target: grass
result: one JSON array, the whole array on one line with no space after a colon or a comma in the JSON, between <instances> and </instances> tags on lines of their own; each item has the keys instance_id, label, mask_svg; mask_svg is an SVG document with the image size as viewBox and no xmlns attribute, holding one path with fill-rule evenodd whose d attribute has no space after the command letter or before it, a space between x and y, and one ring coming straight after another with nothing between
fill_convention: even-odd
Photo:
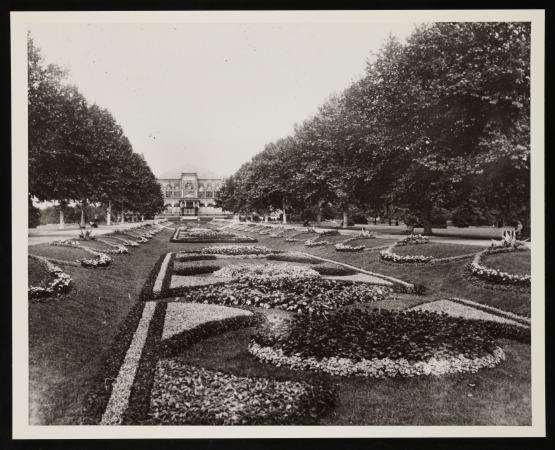
<instances>
[{"instance_id":1,"label":"grass","mask_svg":"<svg viewBox=\"0 0 555 450\"><path fill-rule=\"evenodd\" d=\"M130 255L112 255L113 263L108 269L91 269L69 266L62 267L73 279L73 290L54 303L29 303L30 424L79 424L85 394L91 389L104 352L111 346L119 327L136 303L142 286L162 254L204 248L211 244L181 244L168 242L173 230L165 230L148 243L130 249ZM530 423L530 346L507 341L504 346L508 359L497 368L458 376L389 380L371 380L362 378L332 379L339 384L339 403L335 411L323 420L322 424L451 425L480 424L521 425ZM521 314L530 315L530 295L506 291L491 291L471 284L462 276L465 261L436 266L400 266L381 263L377 252L337 253L332 246L317 248L304 248L303 242L287 243L283 240L258 235L259 244L280 250L305 252L428 286L427 296L400 295L396 298L371 305L372 307L399 309L446 296L459 296ZM182 352L181 357L192 363L245 376L270 376L276 378L310 378L315 375L263 364L253 359L245 349L252 329L227 333L198 343ZM74 260L86 257L87 253L78 249L41 244L30 247L30 252L59 259ZM365 245L386 245L394 240L369 239L363 241ZM40 278L40 269L30 261L30 275Z\"/></svg>"},{"instance_id":2,"label":"grass","mask_svg":"<svg viewBox=\"0 0 555 450\"><path fill-rule=\"evenodd\" d=\"M410 245L395 247L393 252L399 255L417 255L432 256L436 258L444 258L469 254L474 254L483 249L477 246L457 244L450 244L429 242L431 243L426 244Z\"/></svg>"},{"instance_id":3,"label":"grass","mask_svg":"<svg viewBox=\"0 0 555 450\"><path fill-rule=\"evenodd\" d=\"M339 387L339 396L337 408L321 421L321 425L525 425L531 423L530 400L530 346L504 340L504 347L508 359L496 368L482 370L475 374L462 374L437 378L429 377L378 380L361 377L327 377ZM246 350L253 329L245 329L231 332L199 342L182 352L179 358L189 363L242 376L258 376L282 379L304 379L308 381L315 375L309 372L299 372L262 363L253 358Z\"/></svg>"},{"instance_id":4,"label":"grass","mask_svg":"<svg viewBox=\"0 0 555 450\"><path fill-rule=\"evenodd\" d=\"M79 420L85 394L90 390L93 377L99 368L102 353L110 347L119 326L135 303L145 280L160 255L168 251L167 241L171 232L166 229L148 243L132 249L130 255L114 256L112 265L107 269L92 269L64 266L63 270L73 278L73 289L54 303L29 303L29 368L30 424L73 424ZM78 251L78 257L84 257L86 253L77 249L41 245L31 246L32 252L62 259L74 259L67 254Z\"/></svg>"},{"instance_id":5,"label":"grass","mask_svg":"<svg viewBox=\"0 0 555 450\"><path fill-rule=\"evenodd\" d=\"M84 250L79 248L71 247L53 246L49 244L37 244L29 248L29 253L36 255L41 256L63 260L70 261L75 261L91 257L91 255Z\"/></svg>"},{"instance_id":6,"label":"grass","mask_svg":"<svg viewBox=\"0 0 555 450\"><path fill-rule=\"evenodd\" d=\"M502 253L487 255L482 258L483 263L488 267L513 274L531 274L531 251L516 251L518 252Z\"/></svg>"},{"instance_id":7,"label":"grass","mask_svg":"<svg viewBox=\"0 0 555 450\"><path fill-rule=\"evenodd\" d=\"M29 286L42 286L46 285L51 277L44 263L34 258L28 258L28 280Z\"/></svg>"}]
</instances>

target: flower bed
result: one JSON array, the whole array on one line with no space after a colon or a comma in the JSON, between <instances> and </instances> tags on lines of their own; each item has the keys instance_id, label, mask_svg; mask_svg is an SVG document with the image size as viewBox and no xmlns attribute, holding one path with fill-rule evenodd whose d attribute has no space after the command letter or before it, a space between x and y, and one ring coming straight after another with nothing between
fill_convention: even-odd
<instances>
[{"instance_id":1,"label":"flower bed","mask_svg":"<svg viewBox=\"0 0 555 450\"><path fill-rule=\"evenodd\" d=\"M37 299L49 297L58 296L69 291L71 287L72 280L70 276L62 271L60 268L51 263L46 258L35 256L29 256L44 264L51 279L45 286L29 286L28 291L28 297L32 299Z\"/></svg>"},{"instance_id":2,"label":"flower bed","mask_svg":"<svg viewBox=\"0 0 555 450\"><path fill-rule=\"evenodd\" d=\"M403 238L396 242L395 246L414 245L425 244L429 243L429 238L425 237L420 234L410 234L410 235Z\"/></svg>"},{"instance_id":3,"label":"flower bed","mask_svg":"<svg viewBox=\"0 0 555 450\"><path fill-rule=\"evenodd\" d=\"M334 247L336 251L341 252L359 252L363 251L366 247L363 245L355 246L349 245L349 243L355 241L355 240L361 238L359 237L353 237L341 242L337 243Z\"/></svg>"},{"instance_id":4,"label":"flower bed","mask_svg":"<svg viewBox=\"0 0 555 450\"><path fill-rule=\"evenodd\" d=\"M310 239L309 239L304 242L304 246L309 247L315 247L324 246L329 244L331 243L325 240L318 241L317 238L318 240L320 236L317 236L317 237Z\"/></svg>"},{"instance_id":5,"label":"flower bed","mask_svg":"<svg viewBox=\"0 0 555 450\"><path fill-rule=\"evenodd\" d=\"M49 245L57 246L79 248L85 251L94 256L94 258L83 259L79 260L80 264L84 267L90 267L94 268L99 267L107 267L112 263L112 259L108 255L104 253L90 248L86 246L81 245L79 241L69 239L71 240L59 241L54 241Z\"/></svg>"},{"instance_id":6,"label":"flower bed","mask_svg":"<svg viewBox=\"0 0 555 450\"><path fill-rule=\"evenodd\" d=\"M131 247L138 247L139 245L139 243L138 242L126 239L113 235L109 235L105 237L107 237L111 239L113 239L120 242L126 246Z\"/></svg>"},{"instance_id":7,"label":"flower bed","mask_svg":"<svg viewBox=\"0 0 555 450\"><path fill-rule=\"evenodd\" d=\"M257 240L248 236L224 232L206 228L178 228L172 237L170 238L170 242L179 243L238 243L257 242Z\"/></svg>"},{"instance_id":8,"label":"flower bed","mask_svg":"<svg viewBox=\"0 0 555 450\"><path fill-rule=\"evenodd\" d=\"M522 288L529 288L531 284L531 276L526 274L510 274L506 272L487 267L482 264L482 257L488 254L506 253L516 251L516 249L511 247L504 247L502 248L492 248L484 250L476 254L473 260L468 267L470 274L482 280L493 284L514 286Z\"/></svg>"},{"instance_id":9,"label":"flower bed","mask_svg":"<svg viewBox=\"0 0 555 450\"><path fill-rule=\"evenodd\" d=\"M199 250L193 250L189 253L197 253L207 255L217 255L236 256L253 255L257 256L262 255L268 255L276 252L275 251L263 246L215 246L211 247L206 247Z\"/></svg>"},{"instance_id":10,"label":"flower bed","mask_svg":"<svg viewBox=\"0 0 555 450\"><path fill-rule=\"evenodd\" d=\"M151 424L188 425L239 425L316 424L319 416L328 411L334 403L335 393L328 388L298 381L279 381L262 378L241 377L189 365L175 359L158 361L152 392L149 416Z\"/></svg>"},{"instance_id":11,"label":"flower bed","mask_svg":"<svg viewBox=\"0 0 555 450\"><path fill-rule=\"evenodd\" d=\"M274 280L283 279L300 281L304 280L308 280L320 277L319 273L309 267L297 265L279 265L267 263L262 265L240 264L225 267L213 273L213 276L218 277L238 279L253 281L264 281L270 279Z\"/></svg>"},{"instance_id":12,"label":"flower bed","mask_svg":"<svg viewBox=\"0 0 555 450\"><path fill-rule=\"evenodd\" d=\"M313 269L321 275L326 276L347 276L356 274L360 272L350 268L337 265L325 264L315 265Z\"/></svg>"},{"instance_id":13,"label":"flower bed","mask_svg":"<svg viewBox=\"0 0 555 450\"><path fill-rule=\"evenodd\" d=\"M161 294L162 297L179 296L185 301L193 302L218 304L228 306L250 306L266 308L275 308L293 312L311 314L319 314L356 303L370 303L383 300L389 297L393 293L391 289L362 282L342 281L331 279L314 278L300 281L284 278L273 279L269 278L253 280L240 278L227 283L177 289L169 289Z\"/></svg>"},{"instance_id":14,"label":"flower bed","mask_svg":"<svg viewBox=\"0 0 555 450\"><path fill-rule=\"evenodd\" d=\"M214 272L219 271L222 267L215 265L192 264L190 263L184 264L181 262L174 262L173 270L173 274L178 275L182 275L186 276L195 275L205 274Z\"/></svg>"},{"instance_id":15,"label":"flower bed","mask_svg":"<svg viewBox=\"0 0 555 450\"><path fill-rule=\"evenodd\" d=\"M486 367L494 367L506 357L496 343L497 333L491 330L488 323L451 317L444 314L416 311L368 311L354 308L311 317L297 314L285 327L266 327L254 335L248 351L263 361L286 366L299 370L315 370L337 375L359 375L379 378L400 376L407 377L422 375L443 375L452 373L473 372Z\"/></svg>"},{"instance_id":16,"label":"flower bed","mask_svg":"<svg viewBox=\"0 0 555 450\"><path fill-rule=\"evenodd\" d=\"M425 244L429 242L429 239L419 234L412 234L396 242L384 250L380 251L380 258L385 261L396 263L406 263L410 264L427 263L434 261L434 257L421 255L399 255L393 252L393 248L401 246Z\"/></svg>"}]
</instances>

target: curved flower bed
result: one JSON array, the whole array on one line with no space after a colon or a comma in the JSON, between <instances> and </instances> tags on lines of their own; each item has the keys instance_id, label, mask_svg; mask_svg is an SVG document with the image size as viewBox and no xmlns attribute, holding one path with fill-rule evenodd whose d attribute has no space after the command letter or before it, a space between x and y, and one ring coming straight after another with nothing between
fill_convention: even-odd
<instances>
[{"instance_id":1,"label":"curved flower bed","mask_svg":"<svg viewBox=\"0 0 555 450\"><path fill-rule=\"evenodd\" d=\"M495 342L496 334L489 329L486 323L455 318L442 314L418 311L368 311L353 309L336 311L329 314L310 317L301 315L295 316L290 323L277 327L266 327L253 336L249 351L262 361L278 365L283 365L299 370L313 370L341 376L354 375L382 378L399 376L408 377L423 375L437 376L455 373L475 372L482 368L493 367L505 359L504 351Z\"/></svg>"},{"instance_id":2,"label":"curved flower bed","mask_svg":"<svg viewBox=\"0 0 555 450\"><path fill-rule=\"evenodd\" d=\"M316 385L301 381L280 381L263 378L241 377L189 365L175 359L158 361L151 397L149 416L149 423L155 424L222 425L245 425L310 424L317 423L319 416L328 411L334 403L336 393L323 385Z\"/></svg>"},{"instance_id":3,"label":"curved flower bed","mask_svg":"<svg viewBox=\"0 0 555 450\"><path fill-rule=\"evenodd\" d=\"M31 255L29 256L36 259L44 264L49 274L52 278L46 286L30 286L28 289L28 296L32 299L36 299L57 296L69 291L71 286L72 280L70 276L62 271L59 267L53 264L45 258Z\"/></svg>"},{"instance_id":4,"label":"curved flower bed","mask_svg":"<svg viewBox=\"0 0 555 450\"><path fill-rule=\"evenodd\" d=\"M341 252L359 252L363 251L366 247L363 245L357 246L353 246L349 245L349 242L351 242L355 240L360 239L360 237L354 237L345 240L338 243L334 246L336 251Z\"/></svg>"},{"instance_id":5,"label":"curved flower bed","mask_svg":"<svg viewBox=\"0 0 555 450\"><path fill-rule=\"evenodd\" d=\"M389 297L393 291L387 287L371 285L367 283L331 279L313 278L300 281L284 278L263 278L252 280L242 277L227 283L217 284L192 288L170 289L166 296L180 296L184 301L216 304L228 306L250 306L266 308L275 308L293 312L314 315L327 312L356 303L370 303L383 300Z\"/></svg>"},{"instance_id":6,"label":"curved flower bed","mask_svg":"<svg viewBox=\"0 0 555 450\"><path fill-rule=\"evenodd\" d=\"M491 268L489 268L482 263L482 257L489 254L504 253L519 251L511 247L505 247L503 248L489 248L476 254L473 260L468 267L469 272L474 276L482 280L493 284L514 286L524 288L529 288L531 285L531 276L526 274L512 274Z\"/></svg>"},{"instance_id":7,"label":"curved flower bed","mask_svg":"<svg viewBox=\"0 0 555 450\"><path fill-rule=\"evenodd\" d=\"M320 274L312 268L298 265L279 265L266 263L262 265L240 264L225 267L213 273L213 277L218 277L249 280L252 281L263 281L269 279L277 280L278 279L285 279L298 281L319 278Z\"/></svg>"},{"instance_id":8,"label":"curved flower bed","mask_svg":"<svg viewBox=\"0 0 555 450\"><path fill-rule=\"evenodd\" d=\"M410 245L414 245L425 244L429 242L429 239L419 234L412 234L396 242L384 250L380 251L379 255L382 260L397 263L407 263L412 264L417 263L428 263L433 261L436 259L432 256L416 255L399 255L391 251L396 247Z\"/></svg>"},{"instance_id":9,"label":"curved flower bed","mask_svg":"<svg viewBox=\"0 0 555 450\"><path fill-rule=\"evenodd\" d=\"M50 243L50 245L57 246L63 246L70 247L79 248L85 251L94 256L94 258L84 259L79 260L80 264L84 267L89 267L93 268L100 267L107 267L112 263L112 259L105 253L95 250L86 246L81 245L79 241L69 239L71 240L59 241L54 241Z\"/></svg>"},{"instance_id":10,"label":"curved flower bed","mask_svg":"<svg viewBox=\"0 0 555 450\"><path fill-rule=\"evenodd\" d=\"M309 247L315 247L324 246L329 244L331 243L325 240L318 241L317 239L318 239L321 237L319 236L316 237L311 239L309 239L304 242L304 246Z\"/></svg>"},{"instance_id":11,"label":"curved flower bed","mask_svg":"<svg viewBox=\"0 0 555 450\"><path fill-rule=\"evenodd\" d=\"M97 242L99 242L109 246L113 248L105 251L104 249L104 253L115 254L128 254L129 252L127 248L122 244L114 244L108 241L100 239L97 239Z\"/></svg>"},{"instance_id":12,"label":"curved flower bed","mask_svg":"<svg viewBox=\"0 0 555 450\"><path fill-rule=\"evenodd\" d=\"M249 255L268 255L276 252L264 246L214 246L212 247L206 247L199 250L193 250L189 253L211 254L216 255L238 256Z\"/></svg>"},{"instance_id":13,"label":"curved flower bed","mask_svg":"<svg viewBox=\"0 0 555 450\"><path fill-rule=\"evenodd\" d=\"M139 243L135 241L125 239L118 237L114 235L109 235L108 237L112 239L116 240L123 243L125 246L132 247L138 247L139 245Z\"/></svg>"}]
</instances>

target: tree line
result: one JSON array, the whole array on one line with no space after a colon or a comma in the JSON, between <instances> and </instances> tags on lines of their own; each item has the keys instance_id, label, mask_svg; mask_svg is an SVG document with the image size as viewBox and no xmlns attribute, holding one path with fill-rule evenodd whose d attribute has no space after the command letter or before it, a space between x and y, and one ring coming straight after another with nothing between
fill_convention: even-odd
<instances>
[{"instance_id":1,"label":"tree line","mask_svg":"<svg viewBox=\"0 0 555 450\"><path fill-rule=\"evenodd\" d=\"M39 49L29 34L28 39L28 120L29 220L36 220L36 213L32 206L32 200L53 202L59 206L60 224L64 223L64 212L70 204L78 205L81 211L80 224L85 227L87 205L103 206L106 211L106 221L110 224L112 214L118 212L122 221L128 213L151 216L163 209L163 198L159 184L143 156L134 152L131 144L120 126L109 111L95 104L90 104L75 86L66 83L67 73L58 66L46 63Z\"/></svg>"},{"instance_id":2,"label":"tree line","mask_svg":"<svg viewBox=\"0 0 555 450\"><path fill-rule=\"evenodd\" d=\"M332 206L343 213L343 225L347 225L350 211L362 209L372 214L384 217L396 211L407 225L422 225L426 233L431 233L434 217L447 212L450 217L473 224L520 220L526 227L529 223L530 209L530 25L526 23L437 23L418 26L403 44L390 36L366 67L365 74L342 92L327 99L315 115L296 127L293 134L271 143L227 179L218 197L219 205L232 212L266 214L279 208L285 214L310 208L319 222L324 207Z\"/></svg>"}]
</instances>

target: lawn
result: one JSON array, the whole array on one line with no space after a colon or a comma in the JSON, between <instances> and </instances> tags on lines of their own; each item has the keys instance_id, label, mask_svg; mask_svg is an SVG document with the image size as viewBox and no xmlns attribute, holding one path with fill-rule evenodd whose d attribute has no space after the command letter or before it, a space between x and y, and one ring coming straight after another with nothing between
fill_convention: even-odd
<instances>
[{"instance_id":1,"label":"lawn","mask_svg":"<svg viewBox=\"0 0 555 450\"><path fill-rule=\"evenodd\" d=\"M43 286L47 284L49 280L50 275L44 263L34 258L28 258L28 280L29 286Z\"/></svg>"},{"instance_id":2,"label":"lawn","mask_svg":"<svg viewBox=\"0 0 555 450\"><path fill-rule=\"evenodd\" d=\"M135 303L144 281L161 254L169 251L168 240L171 232L166 229L148 243L132 249L130 255L114 256L112 265L106 269L91 269L69 266L60 266L73 280L72 291L52 302L29 303L29 314L30 424L73 424L78 420L84 397L90 388L91 379L97 372L103 352L110 346L120 324ZM88 254L81 250L40 244L30 247L30 252L61 259L75 259L84 257Z\"/></svg>"},{"instance_id":3,"label":"lawn","mask_svg":"<svg viewBox=\"0 0 555 450\"><path fill-rule=\"evenodd\" d=\"M35 255L58 259L66 261L75 261L91 257L91 254L82 249L73 247L55 246L48 244L38 244L29 247L29 253Z\"/></svg>"},{"instance_id":4,"label":"lawn","mask_svg":"<svg viewBox=\"0 0 555 450\"><path fill-rule=\"evenodd\" d=\"M482 259L483 264L488 267L512 274L524 274L531 275L531 251L516 251L518 252L501 253L490 255L485 255Z\"/></svg>"},{"instance_id":5,"label":"lawn","mask_svg":"<svg viewBox=\"0 0 555 450\"><path fill-rule=\"evenodd\" d=\"M482 250L482 247L470 245L455 244L437 243L431 242L426 244L410 245L401 246L393 248L393 252L399 255L416 255L431 256L437 258L444 258L462 255L474 254Z\"/></svg>"},{"instance_id":6,"label":"lawn","mask_svg":"<svg viewBox=\"0 0 555 450\"><path fill-rule=\"evenodd\" d=\"M108 269L89 269L71 266L60 266L73 278L73 289L53 302L29 303L30 424L79 424L85 394L92 388L104 353L111 345L120 325L135 304L146 278L162 254L203 248L211 244L181 244L168 242L173 230L165 230L147 243L130 249L130 255L112 255L113 263ZM503 344L508 359L498 367L471 374L433 378L428 377L380 380L330 377L339 386L339 404L332 414L322 419L322 424L420 424L471 425L478 424L521 425L530 423L530 346L508 341ZM414 266L385 264L380 261L378 252L339 253L331 246L308 248L301 242L287 243L282 239L259 236L260 242L252 245L264 245L274 249L303 252L343 262L369 270L426 285L428 290L425 296L403 295L370 305L371 308L401 309L438 298L453 296L463 297L525 315L530 313L530 294L488 290L469 283L462 274L465 261L435 266ZM183 352L180 357L192 363L244 376L265 376L284 379L313 378L312 372L302 373L257 362L245 349L252 329L231 332L197 343ZM88 255L83 250L42 244L29 247L31 253L67 260L81 259ZM43 275L42 269L30 260L30 279L37 280ZM364 239L364 245L385 245L395 241L386 239ZM206 264L225 265L233 260L217 260Z\"/></svg>"},{"instance_id":7,"label":"lawn","mask_svg":"<svg viewBox=\"0 0 555 450\"><path fill-rule=\"evenodd\" d=\"M321 425L525 425L531 423L530 400L530 346L505 340L504 347L508 359L495 369L485 369L473 374L464 374L440 377L422 377L378 380L361 377L326 377L337 384L339 389L338 405L332 414L322 419ZM180 359L189 363L242 376L309 380L316 375L309 372L299 372L258 362L245 350L254 329L242 329L204 340L190 347L180 355Z\"/></svg>"}]
</instances>

